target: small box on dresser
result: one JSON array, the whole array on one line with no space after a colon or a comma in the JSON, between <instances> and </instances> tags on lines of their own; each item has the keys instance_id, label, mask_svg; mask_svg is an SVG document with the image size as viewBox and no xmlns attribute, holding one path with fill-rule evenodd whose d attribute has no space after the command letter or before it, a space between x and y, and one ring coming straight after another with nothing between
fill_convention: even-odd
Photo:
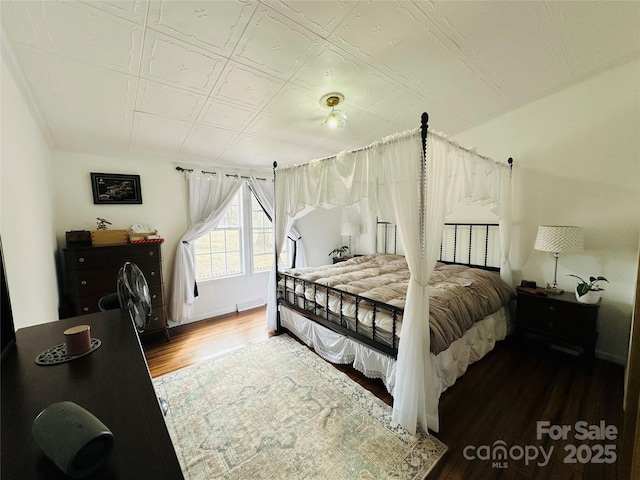
<instances>
[{"instance_id":1,"label":"small box on dresser","mask_svg":"<svg viewBox=\"0 0 640 480\"><path fill-rule=\"evenodd\" d=\"M565 292L561 294L552 294L544 295L539 288L532 293L518 289L517 296L516 324L518 332L523 335L528 333L544 339L552 343L581 349L588 367L592 369L595 356L595 348L598 335L597 324L597 319L599 304L587 304L578 302L573 292Z\"/></svg>"},{"instance_id":2,"label":"small box on dresser","mask_svg":"<svg viewBox=\"0 0 640 480\"><path fill-rule=\"evenodd\" d=\"M152 304L152 313L150 323L144 334L162 332L169 341L168 325L163 288L161 242L151 244L131 244L65 248L63 252L66 295L72 315L83 315L99 311L98 302L103 296L117 292L117 277L119 270L127 261L136 264L142 271L148 283Z\"/></svg>"}]
</instances>

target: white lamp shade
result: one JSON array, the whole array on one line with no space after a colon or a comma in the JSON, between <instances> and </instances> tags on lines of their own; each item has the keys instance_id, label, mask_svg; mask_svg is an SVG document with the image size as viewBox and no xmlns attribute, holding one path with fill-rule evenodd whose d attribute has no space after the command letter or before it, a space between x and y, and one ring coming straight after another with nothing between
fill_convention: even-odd
<instances>
[{"instance_id":1,"label":"white lamp shade","mask_svg":"<svg viewBox=\"0 0 640 480\"><path fill-rule=\"evenodd\" d=\"M539 226L534 247L536 250L557 253L578 253L582 251L584 247L583 233L581 227L573 226L550 226L544 225Z\"/></svg>"},{"instance_id":2,"label":"white lamp shade","mask_svg":"<svg viewBox=\"0 0 640 480\"><path fill-rule=\"evenodd\" d=\"M358 223L348 222L342 224L341 229L341 235L344 236L355 236L360 234L360 228Z\"/></svg>"},{"instance_id":3,"label":"white lamp shade","mask_svg":"<svg viewBox=\"0 0 640 480\"><path fill-rule=\"evenodd\" d=\"M343 236L356 236L360 234L360 214L358 209L354 207L348 207L343 210L342 217L341 229L340 234Z\"/></svg>"}]
</instances>

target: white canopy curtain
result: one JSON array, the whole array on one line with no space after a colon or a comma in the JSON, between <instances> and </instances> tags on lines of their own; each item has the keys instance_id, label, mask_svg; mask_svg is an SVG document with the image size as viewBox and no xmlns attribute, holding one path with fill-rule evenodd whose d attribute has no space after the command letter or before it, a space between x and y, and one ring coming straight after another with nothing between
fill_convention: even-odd
<instances>
[{"instance_id":1,"label":"white canopy curtain","mask_svg":"<svg viewBox=\"0 0 640 480\"><path fill-rule=\"evenodd\" d=\"M272 221L274 212L274 199L273 180L264 181L252 176L248 178L247 182L252 192L265 212L270 221ZM296 255L294 268L307 267L306 256L303 243L301 241L301 236L293 225L288 232L288 238L296 242Z\"/></svg>"},{"instance_id":2,"label":"white canopy curtain","mask_svg":"<svg viewBox=\"0 0 640 480\"><path fill-rule=\"evenodd\" d=\"M177 323L183 323L191 318L195 296L194 292L195 282L195 260L192 242L218 225L222 218L227 208L245 180L239 176L228 176L221 172L206 173L195 171L185 171L188 195L188 229L179 242L176 252L170 306L170 318Z\"/></svg>"},{"instance_id":3,"label":"white canopy curtain","mask_svg":"<svg viewBox=\"0 0 640 480\"><path fill-rule=\"evenodd\" d=\"M438 431L438 399L433 386L435 382L431 361L428 316L428 282L436 262L445 216L463 199L485 203L495 203L499 219L507 221L510 208L509 192L503 190L509 179L509 167L464 149L440 135L428 132L428 150L425 172L427 181L421 182L421 167L422 147L419 129L388 137L362 150L341 153L329 159L313 161L305 165L278 169L276 177L276 236L277 252L281 249L286 228L293 219L303 215L312 208L352 205L365 198L379 216L396 223L411 275L406 301L396 369L393 418L413 434L417 427ZM268 305L268 327L276 329L276 304ZM509 278L508 261L503 261L504 277ZM510 229L501 245L508 247ZM425 205L421 208L421 186Z\"/></svg>"},{"instance_id":4,"label":"white canopy curtain","mask_svg":"<svg viewBox=\"0 0 640 480\"><path fill-rule=\"evenodd\" d=\"M274 230L277 256L279 256L285 241L285 232L289 231L295 219L303 216L316 208L331 208L337 206L346 206L355 204L362 198L375 198L376 184L368 180L369 173L367 156L365 151L341 152L332 161L316 160L304 165L291 167L281 170L285 175L276 175L275 221ZM271 283L267 304L267 329L274 332L277 328L276 285L276 269L274 268L270 279ZM368 193L363 194L362 189Z\"/></svg>"},{"instance_id":5,"label":"white canopy curtain","mask_svg":"<svg viewBox=\"0 0 640 480\"><path fill-rule=\"evenodd\" d=\"M253 177L249 177L249 186L267 215L272 222L274 217L274 195L273 182L262 182ZM289 234L286 236L296 242L296 247L295 268L301 268L307 266L306 257L303 243L300 235L294 227L293 228L293 220L285 231ZM277 301L276 298L276 278L278 266L274 257L274 261L270 272L267 296L267 305L275 305ZM270 328L271 332L276 330L276 312L268 309L267 316L267 326L274 325ZM282 242L277 251L281 252L284 245L284 235L275 238L283 238ZM274 224L274 232L276 227Z\"/></svg>"}]
</instances>

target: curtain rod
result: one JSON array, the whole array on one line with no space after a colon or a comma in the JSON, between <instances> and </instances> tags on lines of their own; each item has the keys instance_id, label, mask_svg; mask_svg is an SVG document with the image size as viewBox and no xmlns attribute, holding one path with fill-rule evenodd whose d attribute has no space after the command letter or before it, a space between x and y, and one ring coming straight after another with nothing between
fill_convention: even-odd
<instances>
[{"instance_id":1,"label":"curtain rod","mask_svg":"<svg viewBox=\"0 0 640 480\"><path fill-rule=\"evenodd\" d=\"M251 178L250 176L247 176L235 174L231 174L225 173L226 177L231 177L238 178L238 177L246 179ZM185 168L178 166L176 166L175 170L183 172L192 172L195 170L191 169ZM202 173L205 174L217 175L217 172L211 172L202 170ZM264 178L256 177L256 179L261 181L265 181L268 179Z\"/></svg>"},{"instance_id":2,"label":"curtain rod","mask_svg":"<svg viewBox=\"0 0 640 480\"><path fill-rule=\"evenodd\" d=\"M375 142L371 144L363 147L362 147L350 150L346 150L345 152L350 153L356 153L368 150L373 148L378 145L379 142ZM324 161L333 159L337 158L339 154L335 154L330 156L321 158L320 159L312 160L313 161Z\"/></svg>"},{"instance_id":3,"label":"curtain rod","mask_svg":"<svg viewBox=\"0 0 640 480\"><path fill-rule=\"evenodd\" d=\"M428 130L428 135L433 135L447 142L454 147L485 160L490 161L502 166L508 166L512 171L513 167L513 158L509 157L507 163L502 162L480 154L476 151L469 148L464 147L443 134L432 130ZM415 135L427 131L424 127L429 119L428 113L424 111L420 126L406 132ZM380 140L366 146L351 150L343 151L347 153L355 153L372 149L384 142L385 139L394 135L390 135ZM341 153L318 159L310 160L320 162L338 158L336 157ZM311 162L307 162L305 163L283 168L292 168L306 166ZM424 148L424 140L423 142L423 150Z\"/></svg>"},{"instance_id":4,"label":"curtain rod","mask_svg":"<svg viewBox=\"0 0 640 480\"><path fill-rule=\"evenodd\" d=\"M290 168L303 167L307 165L312 162L320 162L329 160L337 158L341 153L356 153L372 149L384 143L384 139L394 135L391 135L380 140L366 146L350 150L346 150L329 156L317 159L313 159L310 161L305 163L283 167L281 168ZM418 133L418 128L411 130L406 131L411 133L409 135L414 135ZM404 131L399 134L405 133Z\"/></svg>"}]
</instances>

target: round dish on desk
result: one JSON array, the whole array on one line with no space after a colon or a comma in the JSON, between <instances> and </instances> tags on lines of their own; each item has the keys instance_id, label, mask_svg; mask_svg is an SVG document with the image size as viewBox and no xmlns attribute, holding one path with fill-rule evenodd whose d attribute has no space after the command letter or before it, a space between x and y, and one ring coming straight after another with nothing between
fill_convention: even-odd
<instances>
[{"instance_id":1,"label":"round dish on desk","mask_svg":"<svg viewBox=\"0 0 640 480\"><path fill-rule=\"evenodd\" d=\"M70 361L83 356L87 355L97 349L101 345L101 341L96 338L91 338L91 346L90 350L79 355L73 356L67 355L67 347L65 343L60 344L46 350L36 357L35 362L40 365L54 365Z\"/></svg>"}]
</instances>

